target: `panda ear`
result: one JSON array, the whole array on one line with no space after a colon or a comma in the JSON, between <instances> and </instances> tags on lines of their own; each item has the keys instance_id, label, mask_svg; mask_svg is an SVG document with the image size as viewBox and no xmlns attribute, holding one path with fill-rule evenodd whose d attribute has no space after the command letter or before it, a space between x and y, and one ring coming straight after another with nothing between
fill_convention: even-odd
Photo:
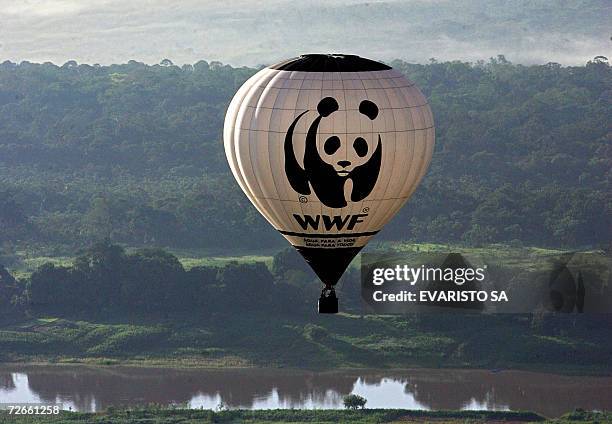
<instances>
[{"instance_id":1,"label":"panda ear","mask_svg":"<svg viewBox=\"0 0 612 424\"><path fill-rule=\"evenodd\" d=\"M318 113L323 117L327 117L332 113L338 110L339 108L337 101L332 97L325 97L318 103L317 108Z\"/></svg>"},{"instance_id":2,"label":"panda ear","mask_svg":"<svg viewBox=\"0 0 612 424\"><path fill-rule=\"evenodd\" d=\"M371 101L367 100L364 100L360 103L359 108L359 112L367 116L370 120L374 120L377 117L379 110L376 104Z\"/></svg>"}]
</instances>

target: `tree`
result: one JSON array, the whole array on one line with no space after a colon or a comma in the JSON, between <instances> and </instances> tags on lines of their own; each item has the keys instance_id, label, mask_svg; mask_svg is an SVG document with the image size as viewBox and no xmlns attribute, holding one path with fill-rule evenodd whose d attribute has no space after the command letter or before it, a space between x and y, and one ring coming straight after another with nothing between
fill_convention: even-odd
<instances>
[{"instance_id":1,"label":"tree","mask_svg":"<svg viewBox=\"0 0 612 424\"><path fill-rule=\"evenodd\" d=\"M142 249L128 256L121 286L121 299L125 307L131 307L153 313L184 307L186 302L190 302L194 299L185 299L184 292L185 284L185 272L181 264L175 256L160 249Z\"/></svg>"},{"instance_id":2,"label":"tree","mask_svg":"<svg viewBox=\"0 0 612 424\"><path fill-rule=\"evenodd\" d=\"M120 305L120 287L125 266L125 250L120 246L111 244L108 239L102 242L96 243L90 248L86 250L84 254L76 258L74 262L73 271L79 275L84 279L83 284L87 284L86 290L80 290L83 294L83 302L94 305L98 308L112 308Z\"/></svg>"},{"instance_id":3,"label":"tree","mask_svg":"<svg viewBox=\"0 0 612 424\"><path fill-rule=\"evenodd\" d=\"M283 273L288 270L297 268L298 263L299 265L300 255L292 248L286 248L274 255L272 265L272 271L275 275L279 275Z\"/></svg>"},{"instance_id":4,"label":"tree","mask_svg":"<svg viewBox=\"0 0 612 424\"><path fill-rule=\"evenodd\" d=\"M107 199L103 197L93 198L88 212L84 219L84 228L87 234L94 240L101 240L110 239L113 229L113 222L111 208Z\"/></svg>"},{"instance_id":5,"label":"tree","mask_svg":"<svg viewBox=\"0 0 612 424\"><path fill-rule=\"evenodd\" d=\"M246 308L252 308L266 306L268 301L272 300L272 294L274 289L273 278L271 274L264 263L259 262L242 264L236 263L230 263L219 270L217 277L218 281L223 287L224 297L224 301L230 304L236 304Z\"/></svg>"},{"instance_id":6,"label":"tree","mask_svg":"<svg viewBox=\"0 0 612 424\"><path fill-rule=\"evenodd\" d=\"M0 316L14 312L14 308L13 299L20 296L22 293L15 279L1 263L0 266Z\"/></svg>"},{"instance_id":7,"label":"tree","mask_svg":"<svg viewBox=\"0 0 612 424\"><path fill-rule=\"evenodd\" d=\"M343 403L346 409L351 409L355 410L359 408L364 409L365 405L368 401L363 397L356 394L349 394L343 398Z\"/></svg>"}]
</instances>

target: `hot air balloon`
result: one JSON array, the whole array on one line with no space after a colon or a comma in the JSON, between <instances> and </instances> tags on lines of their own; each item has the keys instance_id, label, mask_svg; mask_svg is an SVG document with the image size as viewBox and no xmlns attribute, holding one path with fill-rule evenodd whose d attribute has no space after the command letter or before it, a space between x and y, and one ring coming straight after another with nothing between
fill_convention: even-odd
<instances>
[{"instance_id":1,"label":"hot air balloon","mask_svg":"<svg viewBox=\"0 0 612 424\"><path fill-rule=\"evenodd\" d=\"M264 68L249 79L237 92L229 105L224 124L224 147L231 170L239 185L256 208L302 255L324 284L318 306L320 313L334 313L339 310L334 287L352 260L373 236L392 218L411 196L428 168L434 147L434 125L432 113L426 99L415 84L388 65L354 55L332 54L307 54Z\"/></svg>"}]
</instances>

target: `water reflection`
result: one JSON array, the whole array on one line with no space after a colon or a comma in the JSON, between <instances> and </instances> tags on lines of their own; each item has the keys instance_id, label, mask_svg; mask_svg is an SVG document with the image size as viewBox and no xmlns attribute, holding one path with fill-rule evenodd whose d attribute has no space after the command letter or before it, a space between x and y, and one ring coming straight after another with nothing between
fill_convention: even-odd
<instances>
[{"instance_id":1,"label":"water reflection","mask_svg":"<svg viewBox=\"0 0 612 424\"><path fill-rule=\"evenodd\" d=\"M193 407L214 408L221 403L233 408L265 409L270 408L341 408L343 395L356 393L368 398L367 406L374 408L439 409L530 410L552 417L577 408L612 410L612 377L573 377L513 371L495 373L475 370L432 370L316 372L281 370L181 370L150 368L130 368L120 367L98 368L63 366L1 366L0 371L0 402L51 402L62 403L66 409L85 411L103 410L111 405L134 405L154 402L163 404L186 403Z\"/></svg>"}]
</instances>

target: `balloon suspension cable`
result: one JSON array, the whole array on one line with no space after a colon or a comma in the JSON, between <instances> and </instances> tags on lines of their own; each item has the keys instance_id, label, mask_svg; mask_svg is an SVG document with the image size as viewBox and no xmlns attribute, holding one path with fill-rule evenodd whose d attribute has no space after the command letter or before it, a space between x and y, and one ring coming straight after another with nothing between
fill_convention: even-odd
<instances>
[{"instance_id":1,"label":"balloon suspension cable","mask_svg":"<svg viewBox=\"0 0 612 424\"><path fill-rule=\"evenodd\" d=\"M320 294L327 296L332 294L332 292L335 296L335 290L333 286L328 284L325 284L322 289L322 293Z\"/></svg>"}]
</instances>

